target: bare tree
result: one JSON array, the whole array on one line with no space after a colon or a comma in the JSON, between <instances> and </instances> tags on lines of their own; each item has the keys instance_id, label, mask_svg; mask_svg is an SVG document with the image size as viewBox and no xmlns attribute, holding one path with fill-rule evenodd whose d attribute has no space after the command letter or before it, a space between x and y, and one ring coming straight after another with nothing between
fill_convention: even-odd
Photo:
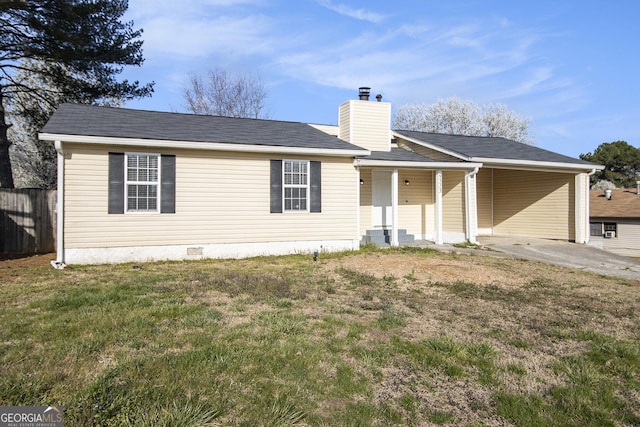
<instances>
[{"instance_id":1,"label":"bare tree","mask_svg":"<svg viewBox=\"0 0 640 427\"><path fill-rule=\"evenodd\" d=\"M472 136L479 136L502 137L524 143L529 144L533 143L530 133L530 120L510 111L502 104L480 106L469 100L461 100L455 96L447 99L440 99L435 103L430 105L420 104L409 104L399 107L394 117L393 127L398 129Z\"/></svg>"},{"instance_id":2,"label":"bare tree","mask_svg":"<svg viewBox=\"0 0 640 427\"><path fill-rule=\"evenodd\" d=\"M528 144L534 144L532 135L530 133L530 119L523 117L512 111L509 111L505 105L501 104L491 104L484 107L483 120L485 128L485 135L491 137L501 137Z\"/></svg>"},{"instance_id":3,"label":"bare tree","mask_svg":"<svg viewBox=\"0 0 640 427\"><path fill-rule=\"evenodd\" d=\"M208 73L206 78L196 75L190 75L190 87L184 89L184 95L189 109L192 113L204 115L213 115L242 118L269 118L265 110L265 103L267 96L265 86L260 79L244 75L231 76L226 71L216 67Z\"/></svg>"}]
</instances>

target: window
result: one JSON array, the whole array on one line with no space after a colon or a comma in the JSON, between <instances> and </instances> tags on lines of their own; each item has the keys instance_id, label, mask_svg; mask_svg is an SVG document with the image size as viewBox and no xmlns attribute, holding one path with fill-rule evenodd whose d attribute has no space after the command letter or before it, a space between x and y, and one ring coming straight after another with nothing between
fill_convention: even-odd
<instances>
[{"instance_id":1,"label":"window","mask_svg":"<svg viewBox=\"0 0 640 427\"><path fill-rule=\"evenodd\" d=\"M613 238L618 236L617 231L617 223L613 222L590 222L590 235L600 237Z\"/></svg>"},{"instance_id":2,"label":"window","mask_svg":"<svg viewBox=\"0 0 640 427\"><path fill-rule=\"evenodd\" d=\"M591 222L590 225L590 236L598 237L602 237L604 233L603 234L603 229L602 222Z\"/></svg>"},{"instance_id":3,"label":"window","mask_svg":"<svg viewBox=\"0 0 640 427\"><path fill-rule=\"evenodd\" d=\"M605 237L609 237L610 238L614 237L618 237L617 230L617 223L604 222L603 224L603 228Z\"/></svg>"},{"instance_id":4,"label":"window","mask_svg":"<svg viewBox=\"0 0 640 427\"><path fill-rule=\"evenodd\" d=\"M283 173L284 207L284 211L307 211L308 175L308 161L287 160L283 162L284 164Z\"/></svg>"},{"instance_id":5,"label":"window","mask_svg":"<svg viewBox=\"0 0 640 427\"><path fill-rule=\"evenodd\" d=\"M160 168L159 163L159 155L147 154L126 154L126 180L125 184L126 188L126 212L157 212L159 204L158 199L159 194L158 185Z\"/></svg>"},{"instance_id":6,"label":"window","mask_svg":"<svg viewBox=\"0 0 640 427\"><path fill-rule=\"evenodd\" d=\"M270 160L270 213L300 212L320 213L322 201L321 178L321 162L317 161L295 160Z\"/></svg>"},{"instance_id":7,"label":"window","mask_svg":"<svg viewBox=\"0 0 640 427\"><path fill-rule=\"evenodd\" d=\"M176 170L175 155L163 155L144 153L115 153L109 152L108 214L121 214L128 212L175 213L175 174Z\"/></svg>"}]
</instances>

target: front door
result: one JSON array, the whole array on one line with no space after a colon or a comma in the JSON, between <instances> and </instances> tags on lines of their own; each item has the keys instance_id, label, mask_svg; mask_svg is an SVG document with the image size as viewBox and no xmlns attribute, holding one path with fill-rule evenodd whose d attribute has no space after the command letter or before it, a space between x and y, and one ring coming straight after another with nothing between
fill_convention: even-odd
<instances>
[{"instance_id":1,"label":"front door","mask_svg":"<svg viewBox=\"0 0 640 427\"><path fill-rule=\"evenodd\" d=\"M386 229L392 226L392 171L374 171L372 173L372 213L373 227Z\"/></svg>"}]
</instances>

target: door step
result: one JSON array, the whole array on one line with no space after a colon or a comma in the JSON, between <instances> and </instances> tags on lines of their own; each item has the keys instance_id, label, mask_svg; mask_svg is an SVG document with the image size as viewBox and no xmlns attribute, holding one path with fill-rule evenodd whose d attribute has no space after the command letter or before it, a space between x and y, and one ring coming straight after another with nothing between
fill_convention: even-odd
<instances>
[{"instance_id":1,"label":"door step","mask_svg":"<svg viewBox=\"0 0 640 427\"><path fill-rule=\"evenodd\" d=\"M379 246L390 245L391 241L391 229L372 229L366 231L366 234L362 237L361 242L363 244L371 243ZM416 240L413 234L407 234L407 229L398 229L398 244L405 244L412 243Z\"/></svg>"}]
</instances>

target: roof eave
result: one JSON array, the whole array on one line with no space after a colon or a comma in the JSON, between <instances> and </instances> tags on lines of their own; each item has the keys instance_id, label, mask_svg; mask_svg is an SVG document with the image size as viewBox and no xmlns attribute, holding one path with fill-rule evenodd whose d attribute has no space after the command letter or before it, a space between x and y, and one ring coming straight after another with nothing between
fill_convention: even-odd
<instances>
[{"instance_id":1,"label":"roof eave","mask_svg":"<svg viewBox=\"0 0 640 427\"><path fill-rule=\"evenodd\" d=\"M472 170L476 168L480 168L484 165L481 163L462 162L458 163L454 162L424 162L404 161L382 160L361 159L359 158L354 161L357 166L370 166L406 168L418 168L435 170L436 169L447 169L468 170Z\"/></svg>"},{"instance_id":2,"label":"roof eave","mask_svg":"<svg viewBox=\"0 0 640 427\"><path fill-rule=\"evenodd\" d=\"M184 141L148 139L75 135L48 133L40 133L38 136L40 140L47 141L59 141L71 143L84 143L88 144L125 146L159 148L173 148L218 151L291 154L312 155L334 156L341 157L350 157L370 155L370 151L362 149L337 149L279 146L252 144Z\"/></svg>"},{"instance_id":3,"label":"roof eave","mask_svg":"<svg viewBox=\"0 0 640 427\"><path fill-rule=\"evenodd\" d=\"M603 170L604 166L600 165L562 162L538 161L527 160L505 159L494 158L472 157L470 161L482 162L486 167L507 169L523 169L535 171L569 171L590 172L596 170Z\"/></svg>"}]
</instances>

